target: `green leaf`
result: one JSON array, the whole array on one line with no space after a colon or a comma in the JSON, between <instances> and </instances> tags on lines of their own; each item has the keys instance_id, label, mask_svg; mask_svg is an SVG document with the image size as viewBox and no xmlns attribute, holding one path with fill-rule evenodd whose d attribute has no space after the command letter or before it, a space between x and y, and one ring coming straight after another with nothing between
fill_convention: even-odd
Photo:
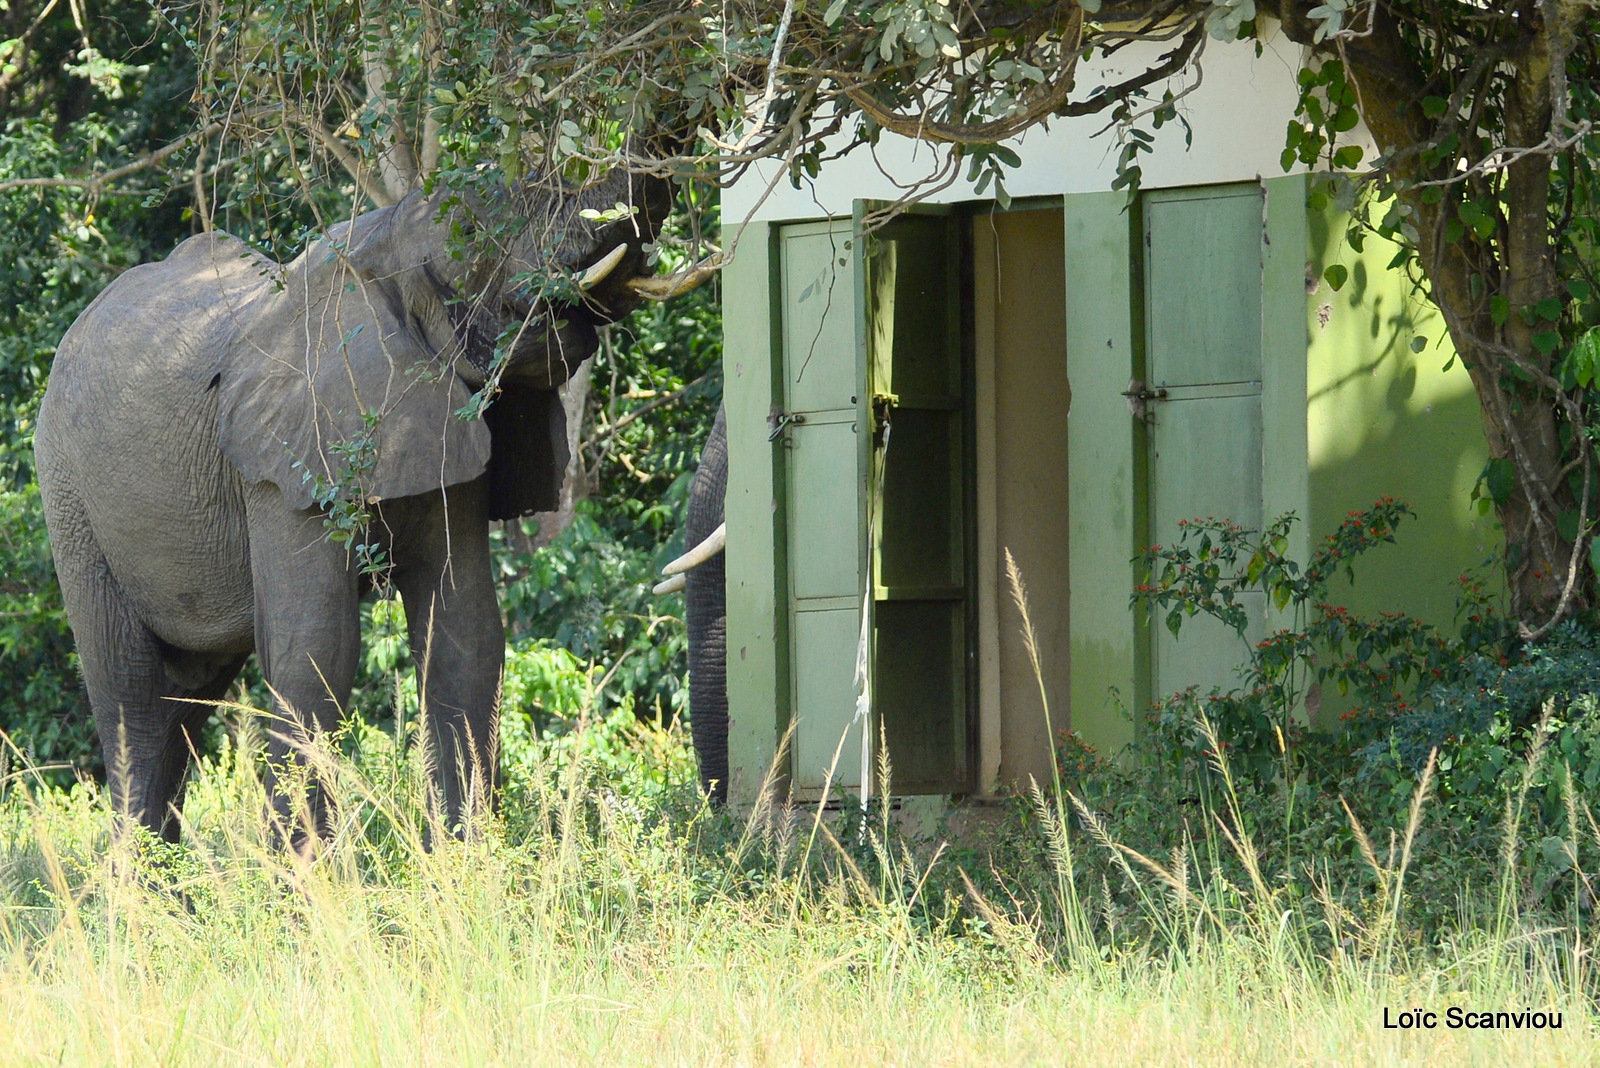
<instances>
[{"instance_id":1,"label":"green leaf","mask_svg":"<svg viewBox=\"0 0 1600 1068\"><path fill-rule=\"evenodd\" d=\"M1335 166L1345 169L1353 169L1359 165L1364 154L1363 147L1356 145L1350 145L1339 148L1334 154L1333 159Z\"/></svg>"},{"instance_id":2,"label":"green leaf","mask_svg":"<svg viewBox=\"0 0 1600 1068\"><path fill-rule=\"evenodd\" d=\"M1567 359L1567 365L1580 386L1587 388L1596 378L1600 378L1600 326L1589 330L1578 339Z\"/></svg>"},{"instance_id":3,"label":"green leaf","mask_svg":"<svg viewBox=\"0 0 1600 1068\"><path fill-rule=\"evenodd\" d=\"M1273 600L1277 609L1281 611L1286 607L1291 595L1291 589L1287 583L1277 586L1273 593Z\"/></svg>"},{"instance_id":4,"label":"green leaf","mask_svg":"<svg viewBox=\"0 0 1600 1068\"><path fill-rule=\"evenodd\" d=\"M1580 518L1576 509L1564 512L1558 516L1556 524L1558 533L1562 539L1568 542L1575 542L1577 538Z\"/></svg>"},{"instance_id":5,"label":"green leaf","mask_svg":"<svg viewBox=\"0 0 1600 1068\"><path fill-rule=\"evenodd\" d=\"M1491 498L1496 505L1502 505L1508 500L1514 484L1514 466L1509 458L1496 458L1488 461L1485 466L1482 478Z\"/></svg>"},{"instance_id":6,"label":"green leaf","mask_svg":"<svg viewBox=\"0 0 1600 1068\"><path fill-rule=\"evenodd\" d=\"M1492 321L1496 327L1503 326L1509 316L1510 310L1509 300L1505 296L1495 295L1490 298L1490 309Z\"/></svg>"},{"instance_id":7,"label":"green leaf","mask_svg":"<svg viewBox=\"0 0 1600 1068\"><path fill-rule=\"evenodd\" d=\"M1532 336L1532 344L1542 355L1547 357L1554 353L1559 346L1561 339L1559 333L1549 332L1541 332Z\"/></svg>"},{"instance_id":8,"label":"green leaf","mask_svg":"<svg viewBox=\"0 0 1600 1068\"><path fill-rule=\"evenodd\" d=\"M1542 320L1553 322L1559 320L1563 310L1563 303L1555 298L1545 298L1534 305L1535 314Z\"/></svg>"},{"instance_id":9,"label":"green leaf","mask_svg":"<svg viewBox=\"0 0 1600 1068\"><path fill-rule=\"evenodd\" d=\"M1181 610L1174 609L1166 616L1166 626L1174 637L1178 636L1182 625L1183 619Z\"/></svg>"},{"instance_id":10,"label":"green leaf","mask_svg":"<svg viewBox=\"0 0 1600 1068\"><path fill-rule=\"evenodd\" d=\"M824 15L824 22L828 25L833 25L839 18L842 13L845 6L845 0L834 0L834 2L829 6Z\"/></svg>"},{"instance_id":11,"label":"green leaf","mask_svg":"<svg viewBox=\"0 0 1600 1068\"><path fill-rule=\"evenodd\" d=\"M1427 338L1421 335L1413 336L1410 344L1410 348L1413 353L1421 353L1427 344Z\"/></svg>"},{"instance_id":12,"label":"green leaf","mask_svg":"<svg viewBox=\"0 0 1600 1068\"><path fill-rule=\"evenodd\" d=\"M1348 279L1349 272L1347 268L1341 264L1333 264L1324 269L1323 276L1333 290L1337 292L1342 288Z\"/></svg>"},{"instance_id":13,"label":"green leaf","mask_svg":"<svg viewBox=\"0 0 1600 1068\"><path fill-rule=\"evenodd\" d=\"M1448 106L1448 101L1444 98L1436 96L1423 97L1421 104L1424 115L1430 119L1436 119L1444 114Z\"/></svg>"}]
</instances>

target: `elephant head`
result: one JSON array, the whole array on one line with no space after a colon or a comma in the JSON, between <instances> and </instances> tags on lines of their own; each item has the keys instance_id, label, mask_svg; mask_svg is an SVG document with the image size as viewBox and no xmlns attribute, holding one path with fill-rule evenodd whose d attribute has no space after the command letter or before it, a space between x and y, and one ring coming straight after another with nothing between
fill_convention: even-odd
<instances>
[{"instance_id":1,"label":"elephant head","mask_svg":"<svg viewBox=\"0 0 1600 1068\"><path fill-rule=\"evenodd\" d=\"M649 277L648 251L671 205L667 182L617 173L580 192L534 184L492 195L414 194L400 203L333 227L298 258L282 267L255 256L230 239L175 254L210 255L222 272L237 260L266 283L240 292L233 318L242 334L230 360L214 369L220 394L219 435L224 452L248 481L272 481L301 508L344 496L373 502L460 484L489 469L492 518L501 519L555 507L567 459L565 417L555 391L597 347L596 327L615 320L649 297L663 297L690 279Z\"/></svg>"}]
</instances>

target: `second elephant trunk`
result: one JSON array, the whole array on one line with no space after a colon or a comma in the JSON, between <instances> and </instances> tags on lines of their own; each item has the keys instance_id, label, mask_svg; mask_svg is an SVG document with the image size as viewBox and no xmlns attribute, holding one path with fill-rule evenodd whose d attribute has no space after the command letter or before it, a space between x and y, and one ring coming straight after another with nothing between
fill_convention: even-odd
<instances>
[{"instance_id":1,"label":"second elephant trunk","mask_svg":"<svg viewBox=\"0 0 1600 1068\"><path fill-rule=\"evenodd\" d=\"M718 805L726 800L728 773L728 706L726 682L726 599L724 553L719 553L685 573L685 591L690 667L690 722L692 738L699 760L701 785ZM723 522L728 460L724 409L719 408L691 487L686 519L686 544L699 545Z\"/></svg>"}]
</instances>

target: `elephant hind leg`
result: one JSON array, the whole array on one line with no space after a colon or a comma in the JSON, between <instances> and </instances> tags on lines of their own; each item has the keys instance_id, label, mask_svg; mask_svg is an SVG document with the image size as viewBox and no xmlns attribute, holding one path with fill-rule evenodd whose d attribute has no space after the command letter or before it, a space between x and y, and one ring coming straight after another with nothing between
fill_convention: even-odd
<instances>
[{"instance_id":1,"label":"elephant hind leg","mask_svg":"<svg viewBox=\"0 0 1600 1068\"><path fill-rule=\"evenodd\" d=\"M203 702L222 700L248 654L231 654L207 657L170 648L149 631L126 602L108 571L101 569L92 588L69 598L69 616L76 622L75 633L87 688L105 759L114 808L121 817L135 820L167 841L177 841L188 764L200 741L200 732L213 709ZM91 612L74 611L72 601L93 600Z\"/></svg>"},{"instance_id":2,"label":"elephant hind leg","mask_svg":"<svg viewBox=\"0 0 1600 1068\"><path fill-rule=\"evenodd\" d=\"M150 701L151 714L139 721L125 715L113 721L114 744L105 743L108 771L116 760L124 766L121 775L112 779L114 791L120 789L119 809L168 842L177 841L190 761L199 751L204 727L217 701L224 699L248 654L240 654L208 661L211 667L209 677L197 678L187 686L173 681L163 669L157 672L157 692ZM104 718L97 716L105 739ZM147 754L141 759L132 758L134 753Z\"/></svg>"}]
</instances>

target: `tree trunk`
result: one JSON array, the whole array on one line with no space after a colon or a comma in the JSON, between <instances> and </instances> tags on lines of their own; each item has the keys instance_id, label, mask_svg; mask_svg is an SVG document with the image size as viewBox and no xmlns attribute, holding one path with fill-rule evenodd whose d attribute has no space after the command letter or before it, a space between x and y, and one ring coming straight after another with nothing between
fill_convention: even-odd
<instances>
[{"instance_id":1,"label":"tree trunk","mask_svg":"<svg viewBox=\"0 0 1600 1068\"><path fill-rule=\"evenodd\" d=\"M1519 311L1559 292L1549 212L1550 158L1538 153L1513 164L1503 173L1503 189L1486 180L1476 190L1491 201L1497 192L1505 207L1496 232L1483 240L1470 229L1458 240L1447 240L1447 226L1455 216L1460 186L1446 187L1446 195L1430 204L1422 186L1410 185L1399 194L1415 225L1418 256L1454 345L1475 385L1491 459L1512 464L1511 492L1494 501L1505 539L1506 575L1513 617L1542 624L1558 611L1575 546L1558 531L1558 518L1575 506L1575 495L1565 483L1564 457L1559 434L1558 394L1549 356L1542 355L1533 342L1535 334L1555 329L1552 323L1527 323ZM1410 182L1452 177L1453 161L1438 173L1424 169L1414 148L1428 144L1435 133L1420 104L1432 87L1410 59L1394 20L1380 11L1370 34L1344 41L1342 52L1361 116L1383 155L1395 160L1392 176ZM1505 143L1516 146L1538 145L1551 127L1550 39L1531 27L1510 61L1519 72L1506 107ZM1291 17L1284 24L1293 39L1311 43L1310 26ZM1512 312L1497 326L1491 311L1491 297L1504 296Z\"/></svg>"},{"instance_id":2,"label":"tree trunk","mask_svg":"<svg viewBox=\"0 0 1600 1068\"><path fill-rule=\"evenodd\" d=\"M382 54L370 48L364 52L365 85L370 106L381 125L377 134L379 145L376 163L385 190L393 202L398 202L419 185L419 165L402 109L387 88L393 78L392 69Z\"/></svg>"}]
</instances>

